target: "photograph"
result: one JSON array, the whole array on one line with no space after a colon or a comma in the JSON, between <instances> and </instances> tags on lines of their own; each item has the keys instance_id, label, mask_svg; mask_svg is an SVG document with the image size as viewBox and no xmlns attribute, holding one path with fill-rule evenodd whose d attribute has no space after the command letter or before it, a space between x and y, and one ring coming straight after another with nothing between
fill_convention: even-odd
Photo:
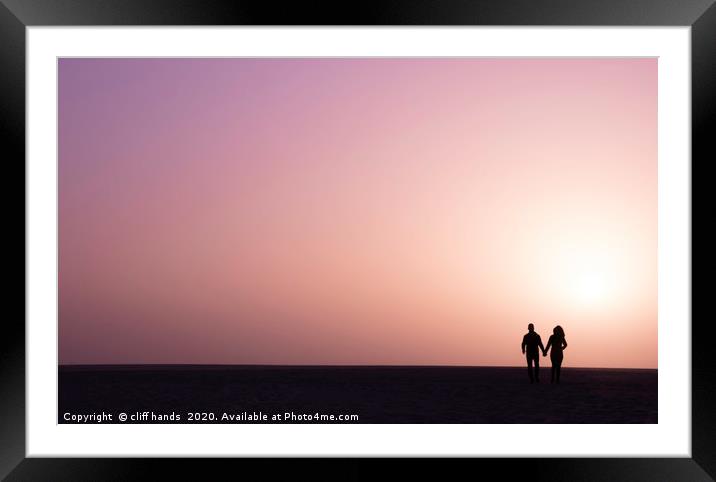
<instances>
[{"instance_id":1,"label":"photograph","mask_svg":"<svg viewBox=\"0 0 716 482\"><path fill-rule=\"evenodd\" d=\"M658 57L265 57L57 57L57 424L658 424Z\"/></svg>"},{"instance_id":2,"label":"photograph","mask_svg":"<svg viewBox=\"0 0 716 482\"><path fill-rule=\"evenodd\" d=\"M0 114L9 197L15 181L23 185L23 227L17 227L24 244L23 313L7 317L0 350L0 480L15 481L198 480L211 473L261 473L264 478L364 480L379 477L393 466L405 478L451 479L453 474L498 472L504 480L716 481L713 348L714 324L701 319L693 302L696 275L710 265L694 261L695 220L702 167L715 158L712 121L716 110L716 0L582 0L563 2L511 0L365 1L347 8L334 2L292 2L282 6L254 0L0 0Z\"/></svg>"}]
</instances>

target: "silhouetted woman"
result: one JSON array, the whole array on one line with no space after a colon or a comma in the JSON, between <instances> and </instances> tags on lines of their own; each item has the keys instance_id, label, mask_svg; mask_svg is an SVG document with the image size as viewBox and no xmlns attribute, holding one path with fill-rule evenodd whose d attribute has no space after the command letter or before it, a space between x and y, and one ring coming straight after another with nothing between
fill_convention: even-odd
<instances>
[{"instance_id":1,"label":"silhouetted woman","mask_svg":"<svg viewBox=\"0 0 716 482\"><path fill-rule=\"evenodd\" d=\"M561 366L563 359L563 351L567 346L564 332L561 326L557 325L553 330L553 335L550 336L546 347L543 353L545 357L551 346L550 358L552 366L551 369L551 383L559 383Z\"/></svg>"}]
</instances>

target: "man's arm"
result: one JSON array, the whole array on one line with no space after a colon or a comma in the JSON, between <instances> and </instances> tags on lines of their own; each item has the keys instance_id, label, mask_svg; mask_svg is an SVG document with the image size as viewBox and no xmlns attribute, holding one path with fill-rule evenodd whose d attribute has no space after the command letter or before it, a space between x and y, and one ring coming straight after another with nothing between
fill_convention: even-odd
<instances>
[{"instance_id":1,"label":"man's arm","mask_svg":"<svg viewBox=\"0 0 716 482\"><path fill-rule=\"evenodd\" d=\"M524 354L525 352L526 338L526 334L523 338L521 346L522 353Z\"/></svg>"},{"instance_id":2,"label":"man's arm","mask_svg":"<svg viewBox=\"0 0 716 482\"><path fill-rule=\"evenodd\" d=\"M544 355L549 348L552 340L551 341L551 337L548 341L547 348L544 347L541 340L541 337L538 337L538 344L542 351Z\"/></svg>"}]
</instances>

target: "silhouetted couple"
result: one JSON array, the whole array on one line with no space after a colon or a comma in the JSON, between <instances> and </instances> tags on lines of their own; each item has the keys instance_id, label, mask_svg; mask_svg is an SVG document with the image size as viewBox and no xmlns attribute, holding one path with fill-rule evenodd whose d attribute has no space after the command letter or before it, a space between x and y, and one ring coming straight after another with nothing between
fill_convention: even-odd
<instances>
[{"instance_id":1,"label":"silhouetted couple","mask_svg":"<svg viewBox=\"0 0 716 482\"><path fill-rule=\"evenodd\" d=\"M564 331L559 325L554 328L553 333L550 337L546 349L543 345L539 334L534 331L534 326L531 322L528 326L528 333L524 335L522 343L522 353L526 355L527 364L530 383L539 382L539 351L542 350L542 354L546 357L551 347L550 357L552 366L551 369L551 383L559 383L561 366L563 359L563 351L567 346Z\"/></svg>"}]
</instances>

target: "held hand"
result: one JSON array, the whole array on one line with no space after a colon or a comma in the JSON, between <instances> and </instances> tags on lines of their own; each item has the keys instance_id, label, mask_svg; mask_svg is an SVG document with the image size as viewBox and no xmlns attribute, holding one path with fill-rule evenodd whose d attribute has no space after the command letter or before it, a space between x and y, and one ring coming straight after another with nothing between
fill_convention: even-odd
<instances>
[{"instance_id":1,"label":"held hand","mask_svg":"<svg viewBox=\"0 0 716 482\"><path fill-rule=\"evenodd\" d=\"M545 351L543 351L543 357L546 357L547 356L547 352Z\"/></svg>"},{"instance_id":2,"label":"held hand","mask_svg":"<svg viewBox=\"0 0 716 482\"><path fill-rule=\"evenodd\" d=\"M522 354L525 354L525 349L522 349Z\"/></svg>"}]
</instances>

